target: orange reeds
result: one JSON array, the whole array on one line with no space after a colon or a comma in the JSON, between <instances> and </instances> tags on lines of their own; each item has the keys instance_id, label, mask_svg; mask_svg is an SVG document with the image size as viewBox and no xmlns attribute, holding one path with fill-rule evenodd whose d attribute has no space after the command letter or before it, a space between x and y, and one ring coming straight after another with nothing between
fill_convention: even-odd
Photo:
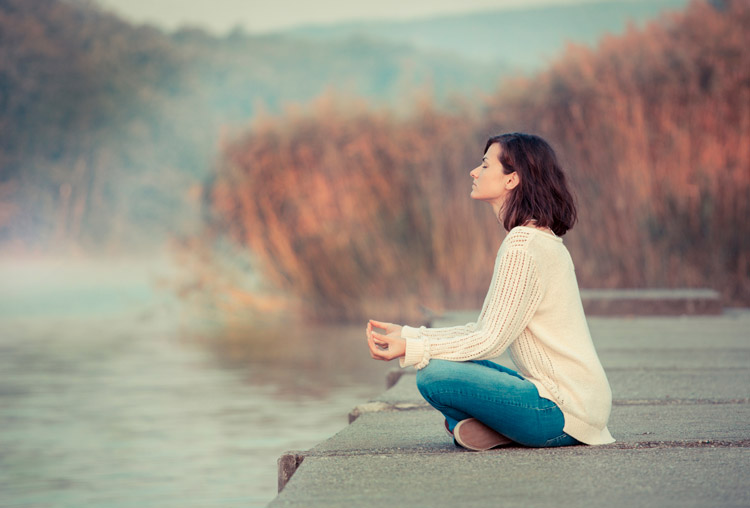
<instances>
[{"instance_id":1,"label":"orange reeds","mask_svg":"<svg viewBox=\"0 0 750 508\"><path fill-rule=\"evenodd\" d=\"M307 115L293 115L266 121L226 148L210 196L219 226L258 257L258 267L268 281L301 297L318 316L352 319L371 315L393 320L418 315L418 303L434 307L478 306L489 282L493 257L503 234L488 207L471 201L468 171L478 163L486 137L504 131L530 131L548 138L559 153L578 197L580 223L567 237L582 287L713 287L722 291L728 303L750 304L750 65L750 3L728 0L720 10L704 2L693 3L684 13L665 17L641 30L630 29L623 37L606 37L595 51L573 46L548 71L529 81L508 82L485 106L482 116L467 109L449 114L424 105L406 120L385 112L362 109L345 113L329 102Z\"/></svg>"},{"instance_id":2,"label":"orange reeds","mask_svg":"<svg viewBox=\"0 0 750 508\"><path fill-rule=\"evenodd\" d=\"M510 97L499 94L490 106L490 114L507 124L509 119L519 121L551 140L563 156L579 194L582 223L571 233L569 245L579 263L577 272L583 286L638 287L709 286L721 290L729 302L747 304L750 300L747 254L750 249L750 73L750 33L746 29L750 20L750 3L730 0L718 9L705 2L695 2L683 13L673 14L647 26L643 31L630 30L623 36L603 39L596 51L574 46L545 73L536 77L523 94Z\"/></svg>"}]
</instances>

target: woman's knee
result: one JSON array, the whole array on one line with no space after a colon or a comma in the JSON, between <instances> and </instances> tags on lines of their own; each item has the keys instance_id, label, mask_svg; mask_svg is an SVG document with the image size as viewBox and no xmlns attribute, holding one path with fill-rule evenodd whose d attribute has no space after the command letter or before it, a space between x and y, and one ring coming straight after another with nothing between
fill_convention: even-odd
<instances>
[{"instance_id":1,"label":"woman's knee","mask_svg":"<svg viewBox=\"0 0 750 508\"><path fill-rule=\"evenodd\" d=\"M425 398L437 388L445 383L450 381L453 369L451 364L456 363L446 360L439 360L435 359L430 361L427 366L417 371L416 380L417 387L420 392Z\"/></svg>"},{"instance_id":2,"label":"woman's knee","mask_svg":"<svg viewBox=\"0 0 750 508\"><path fill-rule=\"evenodd\" d=\"M430 364L417 371L417 388L425 399L429 399L432 394L442 391L446 385L451 385L456 381L457 375L457 371L460 367L460 362L453 362L449 360L430 360Z\"/></svg>"}]
</instances>

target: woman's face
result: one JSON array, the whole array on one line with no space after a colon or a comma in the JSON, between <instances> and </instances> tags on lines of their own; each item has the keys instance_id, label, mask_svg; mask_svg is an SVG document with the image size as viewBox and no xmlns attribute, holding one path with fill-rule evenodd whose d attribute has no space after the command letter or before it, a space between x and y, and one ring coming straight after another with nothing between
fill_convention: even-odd
<instances>
[{"instance_id":1,"label":"woman's face","mask_svg":"<svg viewBox=\"0 0 750 508\"><path fill-rule=\"evenodd\" d=\"M474 199L488 202L492 204L502 205L509 191L515 187L518 183L518 176L516 172L505 174L503 166L499 158L501 151L500 143L493 143L488 149L483 158L481 165L472 170L470 174L473 179L472 191L470 196Z\"/></svg>"}]
</instances>

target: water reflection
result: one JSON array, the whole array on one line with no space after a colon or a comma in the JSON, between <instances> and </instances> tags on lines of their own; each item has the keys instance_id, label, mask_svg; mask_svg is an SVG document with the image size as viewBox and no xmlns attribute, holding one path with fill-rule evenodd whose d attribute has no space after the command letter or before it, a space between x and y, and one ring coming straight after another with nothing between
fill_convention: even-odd
<instances>
[{"instance_id":1,"label":"water reflection","mask_svg":"<svg viewBox=\"0 0 750 508\"><path fill-rule=\"evenodd\" d=\"M241 327L212 335L179 327L169 312L141 312L112 315L34 317L3 316L0 320L0 469L0 506L26 507L265 506L276 494L276 459L283 451L307 449L345 426L349 409L382 391L387 364L371 361L362 339L364 325L299 327L276 331L265 329L259 337L252 327Z\"/></svg>"},{"instance_id":2,"label":"water reflection","mask_svg":"<svg viewBox=\"0 0 750 508\"><path fill-rule=\"evenodd\" d=\"M221 368L240 370L248 383L259 386L273 386L277 398L288 400L328 397L344 388L373 386L382 392L385 372L389 366L381 362L375 362L369 357L364 336L364 325L291 325L258 329L247 323L232 323L226 328L217 328L210 332L186 333L192 342L200 343L210 350Z\"/></svg>"}]
</instances>

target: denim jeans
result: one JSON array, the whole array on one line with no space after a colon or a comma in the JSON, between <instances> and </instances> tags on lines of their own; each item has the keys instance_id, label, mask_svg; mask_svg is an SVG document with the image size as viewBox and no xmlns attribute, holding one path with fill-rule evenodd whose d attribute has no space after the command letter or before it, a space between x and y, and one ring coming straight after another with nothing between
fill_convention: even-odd
<instances>
[{"instance_id":1,"label":"denim jeans","mask_svg":"<svg viewBox=\"0 0 750 508\"><path fill-rule=\"evenodd\" d=\"M549 447L581 444L577 440L563 432L564 415L554 402L540 396L535 385L513 370L487 360L462 362L433 359L427 366L417 372L417 386L421 394L431 405L445 416L451 431L460 420L472 417L517 443L532 447Z\"/></svg>"}]
</instances>

